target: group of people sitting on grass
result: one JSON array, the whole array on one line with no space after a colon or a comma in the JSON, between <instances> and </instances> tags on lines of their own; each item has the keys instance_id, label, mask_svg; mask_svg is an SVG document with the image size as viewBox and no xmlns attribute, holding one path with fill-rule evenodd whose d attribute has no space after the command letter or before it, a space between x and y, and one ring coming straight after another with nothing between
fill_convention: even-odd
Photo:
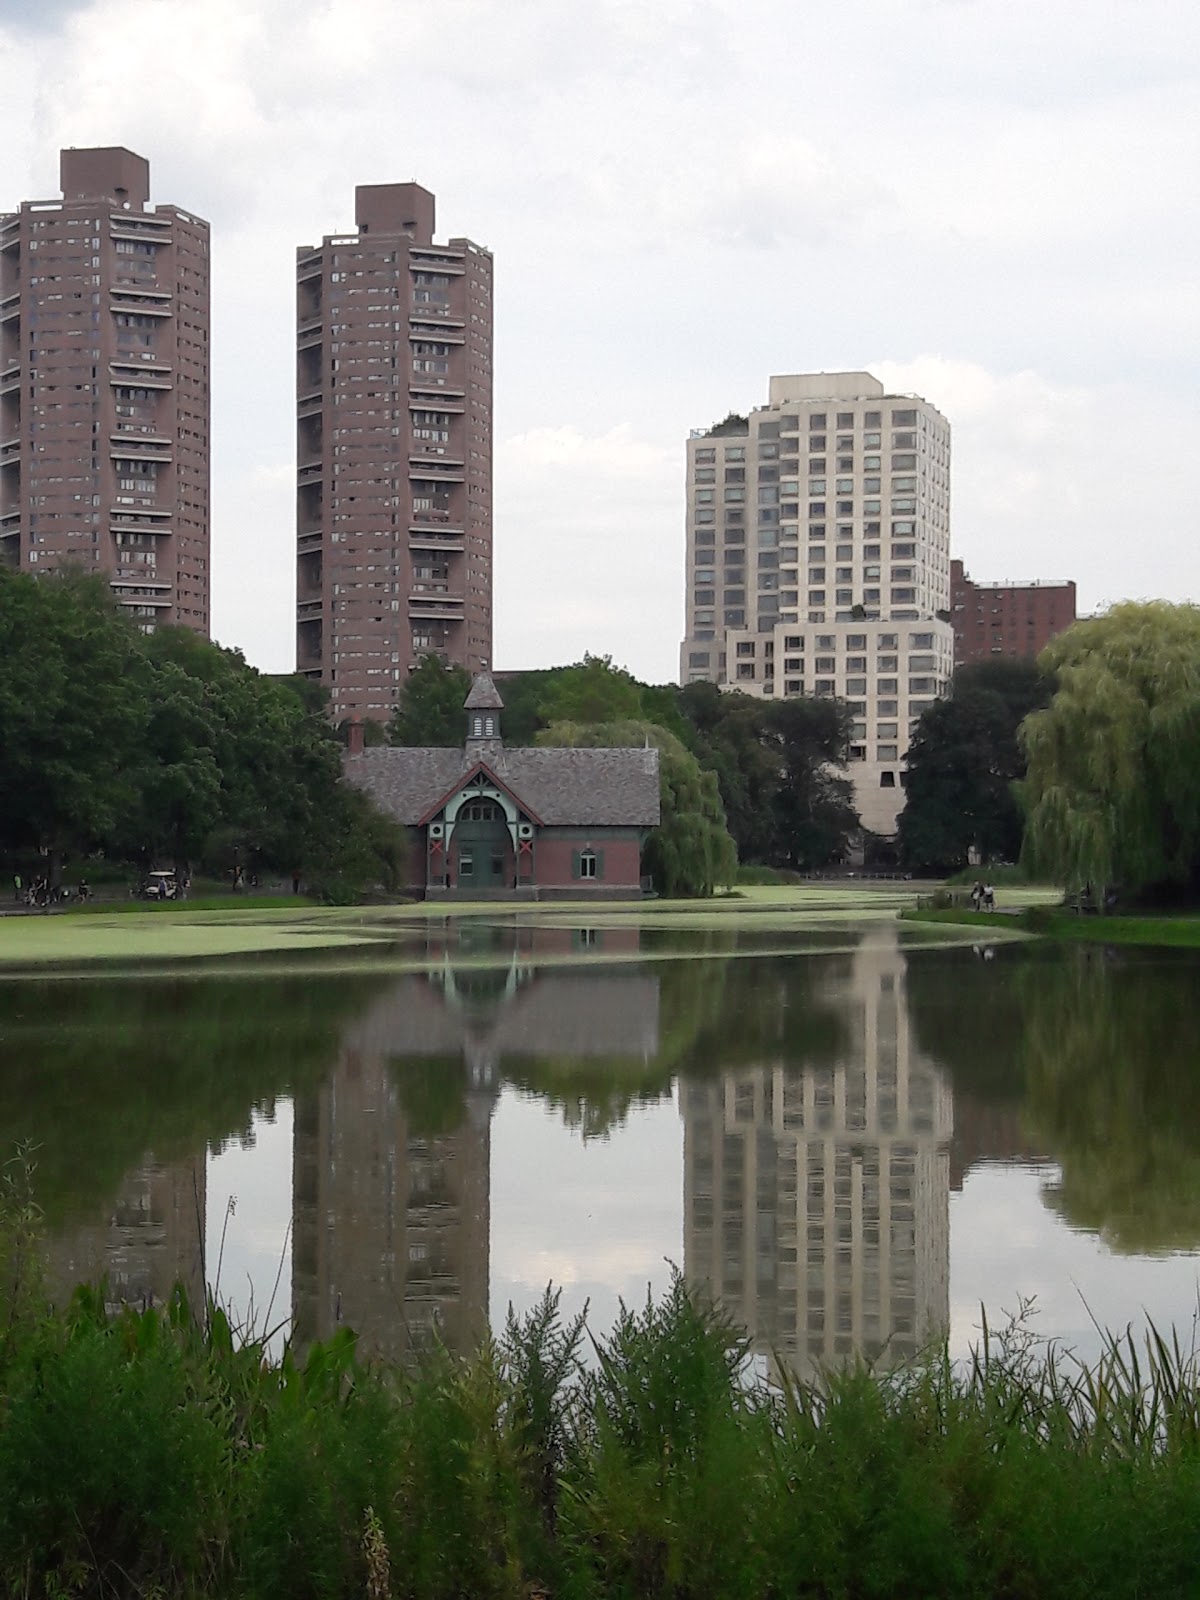
<instances>
[{"instance_id":1,"label":"group of people sitting on grass","mask_svg":"<svg viewBox=\"0 0 1200 1600\"><path fill-rule=\"evenodd\" d=\"M977 881L972 888L970 896L973 908L977 912L983 910L993 911L995 907L994 886Z\"/></svg>"}]
</instances>

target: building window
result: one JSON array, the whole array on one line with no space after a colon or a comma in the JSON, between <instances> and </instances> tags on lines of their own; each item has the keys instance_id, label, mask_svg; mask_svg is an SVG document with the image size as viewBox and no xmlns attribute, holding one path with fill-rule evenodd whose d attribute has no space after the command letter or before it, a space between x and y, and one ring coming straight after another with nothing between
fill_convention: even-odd
<instances>
[{"instance_id":1,"label":"building window","mask_svg":"<svg viewBox=\"0 0 1200 1600\"><path fill-rule=\"evenodd\" d=\"M575 856L575 878L583 880L597 880L603 876L602 865L602 854L588 848L581 852L577 852Z\"/></svg>"}]
</instances>

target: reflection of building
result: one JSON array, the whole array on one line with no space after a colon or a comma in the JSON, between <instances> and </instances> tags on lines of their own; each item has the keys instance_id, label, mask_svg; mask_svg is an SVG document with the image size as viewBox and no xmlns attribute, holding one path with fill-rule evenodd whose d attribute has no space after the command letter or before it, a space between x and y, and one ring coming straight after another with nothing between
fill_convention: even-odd
<instances>
[{"instance_id":1,"label":"reflection of building","mask_svg":"<svg viewBox=\"0 0 1200 1600\"><path fill-rule=\"evenodd\" d=\"M711 1292L748 1331L757 1350L776 1355L803 1374L856 1353L892 1361L909 1356L948 1327L950 1086L937 1067L912 1049L904 995L904 959L891 933L863 940L844 989L827 997L839 1003L850 1038L845 1055L802 1068L767 1063L680 1086L685 1130L685 1267L690 1282Z\"/></svg>"},{"instance_id":2,"label":"reflection of building","mask_svg":"<svg viewBox=\"0 0 1200 1600\"><path fill-rule=\"evenodd\" d=\"M109 1305L127 1303L141 1307L166 1303L176 1282L183 1283L194 1310L204 1306L204 1242L206 1219L206 1157L202 1154L163 1166L150 1157L124 1177L107 1216L98 1216L52 1238L47 1245L47 1274L52 1297L62 1304L78 1284L106 1280Z\"/></svg>"},{"instance_id":3,"label":"reflection of building","mask_svg":"<svg viewBox=\"0 0 1200 1600\"><path fill-rule=\"evenodd\" d=\"M490 1114L504 1059L522 1063L551 1058L557 1063L600 1057L651 1060L658 1049L658 980L635 970L557 973L534 964L608 936L637 939L636 930L538 929L503 930L452 925L428 930L430 954L443 953L443 966L398 980L345 1031L338 1067L319 1089L295 1106L293 1280L295 1330L300 1345L330 1336L341 1323L357 1330L364 1350L398 1360L436 1334L453 1351L469 1350L486 1330L489 1269Z\"/></svg>"},{"instance_id":4,"label":"reflection of building","mask_svg":"<svg viewBox=\"0 0 1200 1600\"><path fill-rule=\"evenodd\" d=\"M488 1288L488 1203L490 1099L469 1093L465 1120L450 1131L421 1135L412 1126L384 1051L365 1050L349 1038L336 1069L316 1093L298 1099L295 1107L293 1281L295 1332L301 1345L330 1336L342 1322L356 1329L364 1352L398 1359L436 1333L453 1349L470 1349L484 1331ZM458 1063L446 1060L447 1073Z\"/></svg>"},{"instance_id":5,"label":"reflection of building","mask_svg":"<svg viewBox=\"0 0 1200 1600\"><path fill-rule=\"evenodd\" d=\"M1024 1128L1020 1104L988 1104L960 1091L955 1098L953 1138L950 1149L950 1182L952 1191L960 1193L968 1173L979 1167L997 1165L1047 1165L1052 1158L1031 1141Z\"/></svg>"}]
</instances>

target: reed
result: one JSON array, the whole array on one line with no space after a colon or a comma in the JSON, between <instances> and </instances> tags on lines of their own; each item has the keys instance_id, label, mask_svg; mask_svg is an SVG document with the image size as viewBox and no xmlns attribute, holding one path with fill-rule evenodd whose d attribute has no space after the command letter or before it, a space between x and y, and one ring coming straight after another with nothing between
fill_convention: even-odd
<instances>
[{"instance_id":1,"label":"reed","mask_svg":"<svg viewBox=\"0 0 1200 1600\"><path fill-rule=\"evenodd\" d=\"M765 1597L1186 1595L1200 1588L1200 1378L1195 1347L1158 1331L1109 1335L1089 1365L1035 1339L1026 1309L999 1331L986 1325L969 1361L953 1363L944 1348L895 1371L857 1363L809 1382L787 1373L769 1383L735 1327L676 1280L661 1300L623 1310L610 1334L591 1336L583 1319L565 1322L552 1292L467 1361L435 1349L410 1371L365 1362L348 1330L297 1358L268 1359L268 1334L233 1326L215 1303L198 1316L178 1292L166 1309L112 1311L101 1289L82 1289L60 1314L22 1307L0 1349L0 1593L17 1596L258 1596L508 1600Z\"/></svg>"}]
</instances>

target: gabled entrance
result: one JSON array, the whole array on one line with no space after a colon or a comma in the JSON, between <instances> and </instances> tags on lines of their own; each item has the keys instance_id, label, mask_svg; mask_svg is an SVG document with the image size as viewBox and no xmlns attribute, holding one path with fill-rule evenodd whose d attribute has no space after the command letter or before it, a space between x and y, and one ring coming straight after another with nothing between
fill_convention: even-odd
<instances>
[{"instance_id":1,"label":"gabled entrance","mask_svg":"<svg viewBox=\"0 0 1200 1600\"><path fill-rule=\"evenodd\" d=\"M483 891L509 887L513 880L511 841L506 815L499 803L489 798L481 797L469 800L459 808L453 831L456 885L460 891L475 889Z\"/></svg>"}]
</instances>

